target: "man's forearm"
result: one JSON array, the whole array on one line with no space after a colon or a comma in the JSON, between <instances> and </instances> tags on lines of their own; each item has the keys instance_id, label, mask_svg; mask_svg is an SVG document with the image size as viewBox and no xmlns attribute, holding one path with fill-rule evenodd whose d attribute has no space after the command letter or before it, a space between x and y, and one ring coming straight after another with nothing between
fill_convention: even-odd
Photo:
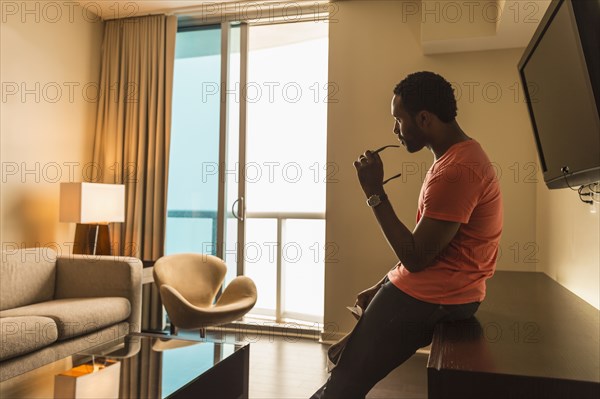
<instances>
[{"instance_id":1,"label":"man's forearm","mask_svg":"<svg viewBox=\"0 0 600 399\"><path fill-rule=\"evenodd\" d=\"M391 248L405 267L411 272L415 272L421 270L420 261L415 246L414 238L412 233L398 218L388 199L377 206L372 208L378 222Z\"/></svg>"},{"instance_id":2,"label":"man's forearm","mask_svg":"<svg viewBox=\"0 0 600 399\"><path fill-rule=\"evenodd\" d=\"M399 220L388 200L384 200L372 208L383 232L390 246L404 266L411 272L416 272L423 268L427 261L422 257L423 252L418 250L413 233ZM377 152L368 150L353 163L356 169L361 187L367 198L376 195L380 196L384 193L383 184L383 164Z\"/></svg>"}]
</instances>

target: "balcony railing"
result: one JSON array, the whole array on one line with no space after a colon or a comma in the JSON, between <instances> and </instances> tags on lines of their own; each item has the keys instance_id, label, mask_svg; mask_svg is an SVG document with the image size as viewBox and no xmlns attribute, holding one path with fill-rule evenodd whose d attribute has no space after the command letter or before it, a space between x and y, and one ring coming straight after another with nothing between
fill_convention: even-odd
<instances>
[{"instance_id":1,"label":"balcony railing","mask_svg":"<svg viewBox=\"0 0 600 399\"><path fill-rule=\"evenodd\" d=\"M283 289L282 278L282 260L283 258L281 249L283 240L283 226L286 220L290 219L301 220L325 220L325 212L246 212L245 219L275 219L277 222L277 258L276 271L277 275L276 300L276 308L274 313L272 309L254 308L251 312L257 315L275 317L275 322L283 322L290 319L299 320L318 323L322 322L322 315L318 316L291 312L284 312L282 308ZM207 210L168 210L167 218L204 219L211 220L212 234L212 239L211 254L216 255L217 231L217 211ZM235 216L229 211L226 218L234 218Z\"/></svg>"}]
</instances>

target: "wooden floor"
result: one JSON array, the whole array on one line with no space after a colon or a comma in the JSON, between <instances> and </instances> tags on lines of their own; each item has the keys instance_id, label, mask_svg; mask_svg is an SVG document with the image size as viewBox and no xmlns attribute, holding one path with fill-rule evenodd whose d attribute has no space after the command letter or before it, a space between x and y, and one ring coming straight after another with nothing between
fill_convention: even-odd
<instances>
[{"instance_id":1,"label":"wooden floor","mask_svg":"<svg viewBox=\"0 0 600 399\"><path fill-rule=\"evenodd\" d=\"M326 353L328 346L313 340L290 337L277 336L272 335L253 335L246 338L238 335L235 339L250 343L250 378L249 395L250 399L262 399L275 398L279 399L294 398L308 398L325 383L328 377L326 370ZM372 389L366 398L427 399L427 388L426 371L427 355L417 354L392 372ZM220 333L218 338L228 340L234 338Z\"/></svg>"}]
</instances>

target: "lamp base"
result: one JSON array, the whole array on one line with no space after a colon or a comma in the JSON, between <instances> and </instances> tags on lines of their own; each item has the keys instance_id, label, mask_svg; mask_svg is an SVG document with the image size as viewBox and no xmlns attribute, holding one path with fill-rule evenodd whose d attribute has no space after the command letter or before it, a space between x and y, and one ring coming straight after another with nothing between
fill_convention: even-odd
<instances>
[{"instance_id":1,"label":"lamp base","mask_svg":"<svg viewBox=\"0 0 600 399\"><path fill-rule=\"evenodd\" d=\"M73 254L100 255L112 255L112 250L110 240L110 232L108 224L78 224L76 226L75 239L73 249ZM96 248L94 253L94 244Z\"/></svg>"},{"instance_id":2,"label":"lamp base","mask_svg":"<svg viewBox=\"0 0 600 399\"><path fill-rule=\"evenodd\" d=\"M54 398L61 399L108 398L113 398L118 399L119 395L121 363L113 360L107 360L105 365L101 366L93 363L84 364L62 373L55 376L54 391Z\"/></svg>"}]
</instances>

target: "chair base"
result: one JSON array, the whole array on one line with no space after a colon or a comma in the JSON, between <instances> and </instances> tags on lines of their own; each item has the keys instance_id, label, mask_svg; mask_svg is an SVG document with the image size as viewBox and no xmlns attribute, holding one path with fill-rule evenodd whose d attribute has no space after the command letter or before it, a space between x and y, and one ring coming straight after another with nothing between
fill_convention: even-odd
<instances>
[{"instance_id":1,"label":"chair base","mask_svg":"<svg viewBox=\"0 0 600 399\"><path fill-rule=\"evenodd\" d=\"M170 327L169 331L170 335L178 335L179 329L180 328L176 327L173 323L170 323ZM206 339L206 329L204 328L200 328L199 331L200 337L204 339L205 337Z\"/></svg>"},{"instance_id":2,"label":"chair base","mask_svg":"<svg viewBox=\"0 0 600 399\"><path fill-rule=\"evenodd\" d=\"M177 335L179 330L171 321L170 326L170 335Z\"/></svg>"}]
</instances>

